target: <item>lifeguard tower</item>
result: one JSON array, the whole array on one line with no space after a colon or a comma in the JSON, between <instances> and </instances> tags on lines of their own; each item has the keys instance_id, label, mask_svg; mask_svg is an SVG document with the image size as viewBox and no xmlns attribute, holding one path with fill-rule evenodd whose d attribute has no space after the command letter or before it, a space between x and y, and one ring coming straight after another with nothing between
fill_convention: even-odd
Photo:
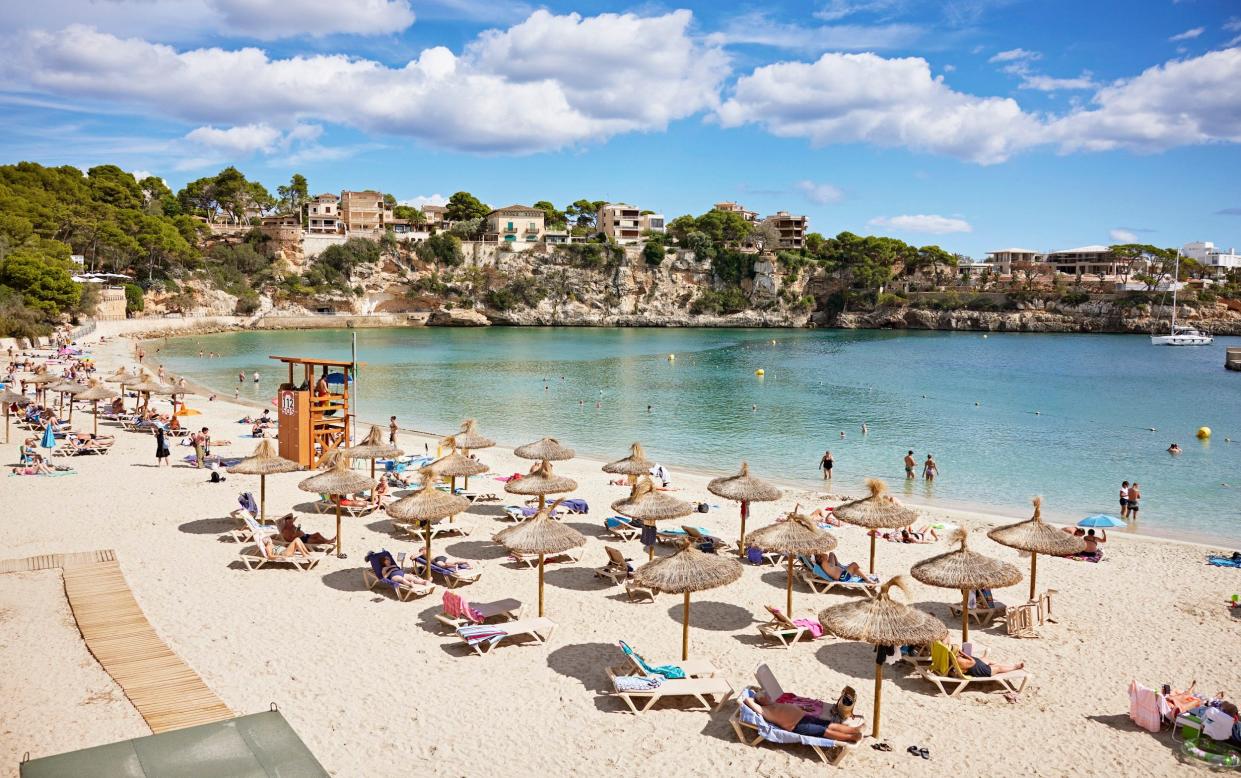
<instances>
[{"instance_id":1,"label":"lifeguard tower","mask_svg":"<svg viewBox=\"0 0 1241 778\"><path fill-rule=\"evenodd\" d=\"M333 450L350 445L350 435L353 422L350 404L351 371L359 364L347 361L310 359L297 357L269 356L288 366L288 380L279 386L276 397L280 456L313 469ZM297 381L297 368L301 368L301 382Z\"/></svg>"}]
</instances>

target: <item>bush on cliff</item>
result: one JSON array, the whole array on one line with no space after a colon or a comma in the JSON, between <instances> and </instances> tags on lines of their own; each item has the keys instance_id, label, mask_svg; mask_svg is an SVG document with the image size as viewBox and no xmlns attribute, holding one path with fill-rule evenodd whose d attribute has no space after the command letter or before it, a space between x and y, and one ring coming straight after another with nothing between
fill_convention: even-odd
<instances>
[{"instance_id":1,"label":"bush on cliff","mask_svg":"<svg viewBox=\"0 0 1241 778\"><path fill-rule=\"evenodd\" d=\"M739 287L731 286L720 290L703 290L691 305L691 313L698 315L704 314L725 315L736 313L745 310L750 307L750 302L743 291Z\"/></svg>"}]
</instances>

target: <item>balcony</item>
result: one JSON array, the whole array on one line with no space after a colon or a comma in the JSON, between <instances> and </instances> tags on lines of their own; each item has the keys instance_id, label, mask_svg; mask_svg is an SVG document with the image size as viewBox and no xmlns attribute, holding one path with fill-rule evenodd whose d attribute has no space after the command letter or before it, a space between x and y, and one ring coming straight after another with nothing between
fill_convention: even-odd
<instances>
[{"instance_id":1,"label":"balcony","mask_svg":"<svg viewBox=\"0 0 1241 778\"><path fill-rule=\"evenodd\" d=\"M501 232L507 235L515 235L517 232L517 227L509 226L504 228Z\"/></svg>"}]
</instances>

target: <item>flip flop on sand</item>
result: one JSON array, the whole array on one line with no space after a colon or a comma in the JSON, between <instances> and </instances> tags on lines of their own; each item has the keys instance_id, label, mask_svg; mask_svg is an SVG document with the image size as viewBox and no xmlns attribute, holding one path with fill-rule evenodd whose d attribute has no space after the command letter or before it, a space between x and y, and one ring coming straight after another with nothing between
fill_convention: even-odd
<instances>
[{"instance_id":1,"label":"flip flop on sand","mask_svg":"<svg viewBox=\"0 0 1241 778\"><path fill-rule=\"evenodd\" d=\"M888 752L892 751L891 745L886 742L879 742L881 743L876 743L871 746L873 750Z\"/></svg>"}]
</instances>

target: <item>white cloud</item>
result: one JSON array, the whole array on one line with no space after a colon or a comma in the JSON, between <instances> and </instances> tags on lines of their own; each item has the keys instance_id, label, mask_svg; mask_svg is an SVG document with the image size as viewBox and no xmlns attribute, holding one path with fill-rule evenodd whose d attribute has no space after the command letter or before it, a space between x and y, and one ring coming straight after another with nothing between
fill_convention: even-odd
<instances>
[{"instance_id":1,"label":"white cloud","mask_svg":"<svg viewBox=\"0 0 1241 778\"><path fill-rule=\"evenodd\" d=\"M410 198L398 201L399 204L414 207L420 209L425 205L433 205L442 206L447 204L449 198L439 193L429 195L420 195Z\"/></svg>"},{"instance_id":2,"label":"white cloud","mask_svg":"<svg viewBox=\"0 0 1241 778\"><path fill-rule=\"evenodd\" d=\"M945 154L984 164L997 163L1037 141L1038 123L1009 98L975 96L951 90L940 77L932 77L928 63L920 58L887 59L873 54L827 54L813 63L785 62L762 66L738 79L731 95L718 110L719 119L726 128L755 122L780 137L805 137L816 145L860 142Z\"/></svg>"},{"instance_id":3,"label":"white cloud","mask_svg":"<svg viewBox=\"0 0 1241 778\"><path fill-rule=\"evenodd\" d=\"M870 226L890 229L900 232L934 234L938 235L956 233L967 233L972 232L972 226L964 219L925 214L875 217L868 222Z\"/></svg>"},{"instance_id":4,"label":"white cloud","mask_svg":"<svg viewBox=\"0 0 1241 778\"><path fill-rule=\"evenodd\" d=\"M140 182L146 178L154 176L152 172L140 169L138 170L131 171L131 175L135 178L135 180ZM164 179L160 178L161 182Z\"/></svg>"},{"instance_id":5,"label":"white cloud","mask_svg":"<svg viewBox=\"0 0 1241 778\"><path fill-rule=\"evenodd\" d=\"M198 145L233 155L247 156L258 151L272 151L283 136L280 130L264 123L221 128L207 126L199 127L186 134L185 139Z\"/></svg>"},{"instance_id":6,"label":"white cloud","mask_svg":"<svg viewBox=\"0 0 1241 778\"><path fill-rule=\"evenodd\" d=\"M1223 25L1223 30L1233 32L1241 31L1241 17L1230 17Z\"/></svg>"},{"instance_id":7,"label":"white cloud","mask_svg":"<svg viewBox=\"0 0 1241 778\"><path fill-rule=\"evenodd\" d=\"M1112 241L1125 244L1137 242L1137 236L1131 231L1121 228L1118 228L1109 230L1109 236Z\"/></svg>"},{"instance_id":8,"label":"white cloud","mask_svg":"<svg viewBox=\"0 0 1241 778\"><path fill-rule=\"evenodd\" d=\"M813 17L827 21L833 21L857 14L874 13L883 13L894 10L903 4L902 0L828 0L821 9L813 13Z\"/></svg>"},{"instance_id":9,"label":"white cloud","mask_svg":"<svg viewBox=\"0 0 1241 778\"><path fill-rule=\"evenodd\" d=\"M264 125L288 131L296 121L330 121L372 131L417 138L442 147L485 152L533 152L604 139L623 132L662 130L668 123L716 106L720 84L728 71L728 57L715 46L702 44L688 33L693 16L686 10L650 17L622 14L556 16L539 10L510 30L483 32L459 57L444 47L427 48L402 67L340 55L314 55L275 60L262 50L206 48L185 51L133 38L123 39L75 24L57 33L29 32L0 67L0 76L29 88L63 96L108 101L157 114L210 125ZM262 148L257 139L247 147Z\"/></svg>"},{"instance_id":10,"label":"white cloud","mask_svg":"<svg viewBox=\"0 0 1241 778\"><path fill-rule=\"evenodd\" d=\"M1170 37L1169 41L1177 42L1196 39L1205 31L1205 27L1196 27Z\"/></svg>"},{"instance_id":11,"label":"white cloud","mask_svg":"<svg viewBox=\"0 0 1241 778\"><path fill-rule=\"evenodd\" d=\"M1095 82L1089 72L1084 72L1077 77L1061 78L1037 74L1024 74L1022 79L1017 88L1051 92L1069 90L1086 90L1098 88L1099 84Z\"/></svg>"},{"instance_id":12,"label":"white cloud","mask_svg":"<svg viewBox=\"0 0 1241 778\"><path fill-rule=\"evenodd\" d=\"M1026 50L1023 48L1016 48L1014 49L998 52L987 61L991 63L996 63L1020 61L1029 61L1041 59L1042 55L1038 52Z\"/></svg>"},{"instance_id":13,"label":"white cloud","mask_svg":"<svg viewBox=\"0 0 1241 778\"><path fill-rule=\"evenodd\" d=\"M834 185L823 183L818 183L808 180L803 180L795 184L808 200L816 204L825 205L840 202L844 197L844 192Z\"/></svg>"},{"instance_id":14,"label":"white cloud","mask_svg":"<svg viewBox=\"0 0 1241 778\"><path fill-rule=\"evenodd\" d=\"M763 12L751 12L730 17L724 29L706 36L707 42L718 45L759 45L789 50L818 53L829 50L855 51L906 48L925 35L923 28L910 24L855 25L849 24L810 26L776 22Z\"/></svg>"}]
</instances>

